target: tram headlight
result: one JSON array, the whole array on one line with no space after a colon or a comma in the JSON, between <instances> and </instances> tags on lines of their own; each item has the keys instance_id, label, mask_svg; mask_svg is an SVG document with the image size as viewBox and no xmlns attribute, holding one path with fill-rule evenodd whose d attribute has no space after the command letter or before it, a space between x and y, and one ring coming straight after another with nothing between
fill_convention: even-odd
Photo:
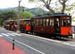
<instances>
[{"instance_id":1,"label":"tram headlight","mask_svg":"<svg viewBox=\"0 0 75 54\"><path fill-rule=\"evenodd\" d=\"M67 32L70 34L72 34L72 31Z\"/></svg>"}]
</instances>

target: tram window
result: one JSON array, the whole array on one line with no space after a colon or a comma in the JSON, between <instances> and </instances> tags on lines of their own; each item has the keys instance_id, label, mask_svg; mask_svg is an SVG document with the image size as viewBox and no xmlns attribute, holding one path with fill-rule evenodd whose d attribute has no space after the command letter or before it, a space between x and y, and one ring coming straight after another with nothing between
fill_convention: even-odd
<instances>
[{"instance_id":1,"label":"tram window","mask_svg":"<svg viewBox=\"0 0 75 54\"><path fill-rule=\"evenodd\" d=\"M41 18L40 20L40 26L42 26L43 25L42 20Z\"/></svg>"},{"instance_id":2,"label":"tram window","mask_svg":"<svg viewBox=\"0 0 75 54\"><path fill-rule=\"evenodd\" d=\"M46 26L49 26L49 19L46 19Z\"/></svg>"},{"instance_id":3,"label":"tram window","mask_svg":"<svg viewBox=\"0 0 75 54\"><path fill-rule=\"evenodd\" d=\"M62 26L66 26L66 18L64 16L62 19Z\"/></svg>"},{"instance_id":4,"label":"tram window","mask_svg":"<svg viewBox=\"0 0 75 54\"><path fill-rule=\"evenodd\" d=\"M33 26L35 26L35 20L33 20L32 23Z\"/></svg>"},{"instance_id":5,"label":"tram window","mask_svg":"<svg viewBox=\"0 0 75 54\"><path fill-rule=\"evenodd\" d=\"M40 19L38 19L38 27L40 24Z\"/></svg>"},{"instance_id":6,"label":"tram window","mask_svg":"<svg viewBox=\"0 0 75 54\"><path fill-rule=\"evenodd\" d=\"M44 18L42 21L43 21L43 26L45 26L46 22Z\"/></svg>"},{"instance_id":7,"label":"tram window","mask_svg":"<svg viewBox=\"0 0 75 54\"><path fill-rule=\"evenodd\" d=\"M38 27L38 19L36 19L36 23L35 23Z\"/></svg>"},{"instance_id":8,"label":"tram window","mask_svg":"<svg viewBox=\"0 0 75 54\"><path fill-rule=\"evenodd\" d=\"M40 25L38 24L39 22L37 18L37 20L37 25Z\"/></svg>"},{"instance_id":9,"label":"tram window","mask_svg":"<svg viewBox=\"0 0 75 54\"><path fill-rule=\"evenodd\" d=\"M67 17L67 26L71 26L71 21L70 17Z\"/></svg>"},{"instance_id":10,"label":"tram window","mask_svg":"<svg viewBox=\"0 0 75 54\"><path fill-rule=\"evenodd\" d=\"M26 22L23 23L26 24Z\"/></svg>"},{"instance_id":11,"label":"tram window","mask_svg":"<svg viewBox=\"0 0 75 54\"><path fill-rule=\"evenodd\" d=\"M40 20L38 18L38 25L39 27Z\"/></svg>"},{"instance_id":12,"label":"tram window","mask_svg":"<svg viewBox=\"0 0 75 54\"><path fill-rule=\"evenodd\" d=\"M38 25L38 21L40 20L36 19L35 24L37 27Z\"/></svg>"},{"instance_id":13,"label":"tram window","mask_svg":"<svg viewBox=\"0 0 75 54\"><path fill-rule=\"evenodd\" d=\"M38 19L38 27L40 24L40 19Z\"/></svg>"},{"instance_id":14,"label":"tram window","mask_svg":"<svg viewBox=\"0 0 75 54\"><path fill-rule=\"evenodd\" d=\"M42 19L39 19L39 26L42 26Z\"/></svg>"},{"instance_id":15,"label":"tram window","mask_svg":"<svg viewBox=\"0 0 75 54\"><path fill-rule=\"evenodd\" d=\"M62 26L71 26L71 21L70 17L65 18L65 16L62 21Z\"/></svg>"},{"instance_id":16,"label":"tram window","mask_svg":"<svg viewBox=\"0 0 75 54\"><path fill-rule=\"evenodd\" d=\"M66 19L64 16L63 19Z\"/></svg>"},{"instance_id":17,"label":"tram window","mask_svg":"<svg viewBox=\"0 0 75 54\"><path fill-rule=\"evenodd\" d=\"M54 26L54 19L52 17L50 20L50 26Z\"/></svg>"},{"instance_id":18,"label":"tram window","mask_svg":"<svg viewBox=\"0 0 75 54\"><path fill-rule=\"evenodd\" d=\"M59 21L58 17L56 20L57 21Z\"/></svg>"},{"instance_id":19,"label":"tram window","mask_svg":"<svg viewBox=\"0 0 75 54\"><path fill-rule=\"evenodd\" d=\"M69 18L71 17L67 17L67 20L71 19Z\"/></svg>"},{"instance_id":20,"label":"tram window","mask_svg":"<svg viewBox=\"0 0 75 54\"><path fill-rule=\"evenodd\" d=\"M72 25L71 24L70 20L68 20L68 26Z\"/></svg>"},{"instance_id":21,"label":"tram window","mask_svg":"<svg viewBox=\"0 0 75 54\"><path fill-rule=\"evenodd\" d=\"M62 26L66 26L66 21L67 20L63 19L62 24Z\"/></svg>"},{"instance_id":22,"label":"tram window","mask_svg":"<svg viewBox=\"0 0 75 54\"><path fill-rule=\"evenodd\" d=\"M59 18L56 18L56 23L59 28Z\"/></svg>"},{"instance_id":23,"label":"tram window","mask_svg":"<svg viewBox=\"0 0 75 54\"><path fill-rule=\"evenodd\" d=\"M41 19L41 26L43 26L43 19Z\"/></svg>"},{"instance_id":24,"label":"tram window","mask_svg":"<svg viewBox=\"0 0 75 54\"><path fill-rule=\"evenodd\" d=\"M34 18L34 22L33 23L35 27L36 20Z\"/></svg>"}]
</instances>

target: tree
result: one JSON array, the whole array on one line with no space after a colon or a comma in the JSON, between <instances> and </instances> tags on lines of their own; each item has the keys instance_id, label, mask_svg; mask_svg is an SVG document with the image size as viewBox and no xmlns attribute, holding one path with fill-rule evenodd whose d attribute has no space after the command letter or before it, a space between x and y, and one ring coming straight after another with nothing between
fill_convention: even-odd
<instances>
[{"instance_id":1,"label":"tree","mask_svg":"<svg viewBox=\"0 0 75 54\"><path fill-rule=\"evenodd\" d=\"M8 10L4 11L0 14L0 18L4 18L6 20L10 18L13 19L17 18L17 12L15 11L6 11Z\"/></svg>"},{"instance_id":2,"label":"tree","mask_svg":"<svg viewBox=\"0 0 75 54\"><path fill-rule=\"evenodd\" d=\"M52 13L56 13L55 12L51 7L51 2L54 0L37 0L43 2L45 7ZM29 0L31 2L36 0Z\"/></svg>"},{"instance_id":3,"label":"tree","mask_svg":"<svg viewBox=\"0 0 75 54\"><path fill-rule=\"evenodd\" d=\"M4 21L4 19L2 18L0 18L0 26L2 26Z\"/></svg>"},{"instance_id":4,"label":"tree","mask_svg":"<svg viewBox=\"0 0 75 54\"><path fill-rule=\"evenodd\" d=\"M32 13L27 11L24 11L21 16L21 18L31 18L32 17Z\"/></svg>"},{"instance_id":5,"label":"tree","mask_svg":"<svg viewBox=\"0 0 75 54\"><path fill-rule=\"evenodd\" d=\"M72 20L75 21L75 3L72 4L68 7L66 8L66 12L70 13L72 16Z\"/></svg>"},{"instance_id":6,"label":"tree","mask_svg":"<svg viewBox=\"0 0 75 54\"><path fill-rule=\"evenodd\" d=\"M56 0L56 3L55 0L37 0L37 1L41 1L44 4L44 7L46 7L50 11L50 13L56 13L57 9L59 9L61 13L64 13L66 8L66 4L69 0ZM32 2L34 1L36 1L36 0L28 0ZM62 5L62 7L61 8L58 8L58 6L61 6ZM55 4L55 6L53 6L53 8L52 8L52 4L54 5ZM55 3L52 3L52 2L55 2ZM58 6L56 4L59 4ZM53 8L55 8L54 10ZM59 4L59 3L61 3ZM60 5L60 4L62 4ZM57 6L57 7L56 7Z\"/></svg>"},{"instance_id":7,"label":"tree","mask_svg":"<svg viewBox=\"0 0 75 54\"><path fill-rule=\"evenodd\" d=\"M17 19L17 15L16 11L10 11L4 10L0 12L0 26L2 26L4 21L10 19L10 18L13 19Z\"/></svg>"},{"instance_id":8,"label":"tree","mask_svg":"<svg viewBox=\"0 0 75 54\"><path fill-rule=\"evenodd\" d=\"M61 14L62 13L64 13L66 6L66 2L69 0L59 0L59 1L62 6Z\"/></svg>"}]
</instances>

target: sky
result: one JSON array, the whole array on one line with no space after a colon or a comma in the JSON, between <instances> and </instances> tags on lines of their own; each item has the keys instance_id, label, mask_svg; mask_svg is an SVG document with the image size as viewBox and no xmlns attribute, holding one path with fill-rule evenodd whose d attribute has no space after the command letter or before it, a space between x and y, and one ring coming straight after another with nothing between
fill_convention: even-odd
<instances>
[{"instance_id":1,"label":"sky","mask_svg":"<svg viewBox=\"0 0 75 54\"><path fill-rule=\"evenodd\" d=\"M18 5L18 1L20 0L0 0L0 8L4 8L17 7ZM34 6L37 4L33 3L35 4L31 4L27 1L29 0L22 0L21 5L22 6L30 8L36 7Z\"/></svg>"},{"instance_id":2,"label":"sky","mask_svg":"<svg viewBox=\"0 0 75 54\"><path fill-rule=\"evenodd\" d=\"M17 7L18 5L18 1L20 0L0 0L0 8L6 8L13 7ZM36 7L40 4L37 5L36 3L29 3L28 0L22 0L21 5L22 6L30 8ZM75 2L74 0L71 0L71 2Z\"/></svg>"}]
</instances>

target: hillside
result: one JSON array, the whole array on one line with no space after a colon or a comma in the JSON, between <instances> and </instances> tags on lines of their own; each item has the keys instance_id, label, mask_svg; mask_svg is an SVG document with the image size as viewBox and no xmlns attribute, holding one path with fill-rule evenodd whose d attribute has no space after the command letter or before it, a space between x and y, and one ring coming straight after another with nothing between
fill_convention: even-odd
<instances>
[{"instance_id":1,"label":"hillside","mask_svg":"<svg viewBox=\"0 0 75 54\"><path fill-rule=\"evenodd\" d=\"M41 8L32 8L30 9L25 7L21 7L21 10L25 9L23 10L26 11L27 11L32 13L34 17L35 16L38 16L47 14L48 12L44 10ZM8 11L16 10L14 11L18 12L18 7L14 7L12 8L0 9L0 13L2 11L10 10Z\"/></svg>"}]
</instances>

